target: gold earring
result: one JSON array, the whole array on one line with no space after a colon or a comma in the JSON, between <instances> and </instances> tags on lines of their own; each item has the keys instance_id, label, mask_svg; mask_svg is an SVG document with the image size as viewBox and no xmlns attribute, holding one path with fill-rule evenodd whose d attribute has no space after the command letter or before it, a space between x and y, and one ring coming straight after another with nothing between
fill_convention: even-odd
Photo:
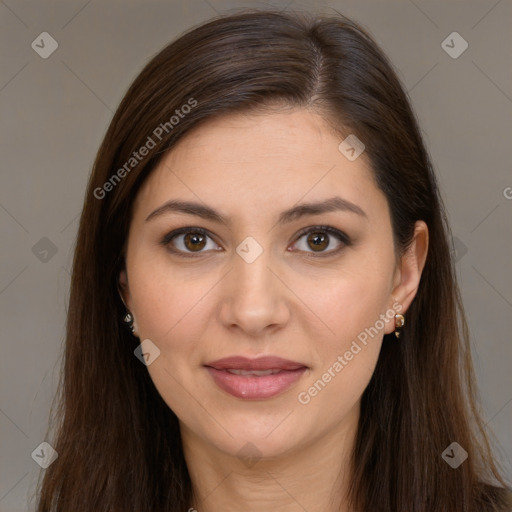
<instances>
[{"instance_id":1,"label":"gold earring","mask_svg":"<svg viewBox=\"0 0 512 512\"><path fill-rule=\"evenodd\" d=\"M394 333L397 339L398 338L400 337L400 329L404 326L405 322L405 317L401 314L396 314L395 317L395 331Z\"/></svg>"}]
</instances>

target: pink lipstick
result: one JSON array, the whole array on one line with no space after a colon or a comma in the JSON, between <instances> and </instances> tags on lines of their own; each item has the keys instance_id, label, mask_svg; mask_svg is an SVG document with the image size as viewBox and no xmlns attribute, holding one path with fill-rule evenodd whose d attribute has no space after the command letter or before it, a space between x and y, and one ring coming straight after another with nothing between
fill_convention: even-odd
<instances>
[{"instance_id":1,"label":"pink lipstick","mask_svg":"<svg viewBox=\"0 0 512 512\"><path fill-rule=\"evenodd\" d=\"M207 363L205 366L216 384L225 391L235 397L250 400L260 400L270 398L282 393L300 379L308 367L301 363L274 356L267 356L256 359L252 359L241 356L234 356Z\"/></svg>"}]
</instances>

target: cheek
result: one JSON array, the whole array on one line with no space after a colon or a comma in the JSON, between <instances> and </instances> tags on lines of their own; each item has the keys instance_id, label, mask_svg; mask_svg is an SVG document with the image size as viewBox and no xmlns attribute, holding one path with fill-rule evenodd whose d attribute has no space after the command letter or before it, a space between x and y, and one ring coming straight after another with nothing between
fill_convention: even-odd
<instances>
[{"instance_id":1,"label":"cheek","mask_svg":"<svg viewBox=\"0 0 512 512\"><path fill-rule=\"evenodd\" d=\"M177 331L180 331L194 325L194 320L197 316L201 300L208 288L205 282L207 278L191 280L185 272L165 267L156 261L151 264L135 266L130 277L130 288L139 331L142 336L165 343L174 338Z\"/></svg>"},{"instance_id":2,"label":"cheek","mask_svg":"<svg viewBox=\"0 0 512 512\"><path fill-rule=\"evenodd\" d=\"M214 285L217 280L205 273L194 278L184 271L179 272L167 267L164 273L159 265L153 265L133 278L130 284L140 339L150 339L160 350L159 356L148 368L149 373L161 396L172 410L180 417L190 409L190 397L200 397L205 393L201 388L201 381L197 381L197 372L205 361L204 333L212 314L212 304L216 301Z\"/></svg>"},{"instance_id":3,"label":"cheek","mask_svg":"<svg viewBox=\"0 0 512 512\"><path fill-rule=\"evenodd\" d=\"M312 282L306 287L297 290L298 295L307 298L304 302L315 314L318 319L317 325L325 342L318 347L323 348L325 352L331 353L342 350L356 338L364 339L364 333L370 330L373 334L375 328L381 332L384 326L380 317L386 310L389 300L390 287L387 271L381 267L367 268L363 267L351 272L343 270L334 275L323 277Z\"/></svg>"},{"instance_id":4,"label":"cheek","mask_svg":"<svg viewBox=\"0 0 512 512\"><path fill-rule=\"evenodd\" d=\"M203 392L192 368L199 367L202 363L201 340L202 320L209 313L204 309L208 302L208 296L204 296L209 287L204 287L199 279L192 281L183 279L177 274L165 276L155 266L131 281L130 287L134 301L134 309L137 313L137 325L141 340L150 339L160 350L159 356L147 368L157 390L169 407L180 417L191 417L190 421L201 421L201 410L190 406L191 397L201 397Z\"/></svg>"},{"instance_id":5,"label":"cheek","mask_svg":"<svg viewBox=\"0 0 512 512\"><path fill-rule=\"evenodd\" d=\"M359 278L354 275L350 278L341 279L322 293L318 292L311 297L311 301L322 320L329 328L322 329L322 335L314 338L314 364L310 375L298 391L297 400L301 411L306 415L325 425L335 424L347 416L357 403L372 377L379 355L382 342L384 323L380 316L386 311L387 287L381 282Z\"/></svg>"},{"instance_id":6,"label":"cheek","mask_svg":"<svg viewBox=\"0 0 512 512\"><path fill-rule=\"evenodd\" d=\"M312 414L329 422L342 419L357 402L370 380L379 356L385 323L390 290L388 277L390 271L381 263L375 261L367 265L361 260L358 267L354 266L350 272L347 267L329 279L317 279L308 296L308 303L322 321L317 323L321 329L314 338L311 332L310 337L315 340L314 347L314 363L311 375L300 390L302 394L297 397L306 414Z\"/></svg>"}]
</instances>

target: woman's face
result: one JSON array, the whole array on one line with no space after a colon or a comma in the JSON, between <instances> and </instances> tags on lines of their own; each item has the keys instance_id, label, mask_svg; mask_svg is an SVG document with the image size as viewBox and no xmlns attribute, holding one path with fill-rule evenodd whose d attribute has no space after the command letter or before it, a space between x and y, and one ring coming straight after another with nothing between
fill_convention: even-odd
<instances>
[{"instance_id":1,"label":"woman's face","mask_svg":"<svg viewBox=\"0 0 512 512\"><path fill-rule=\"evenodd\" d=\"M233 456L250 442L262 456L273 456L301 448L324 435L345 429L357 420L360 398L374 371L384 333L394 331L394 314L409 307L417 274L397 270L387 199L374 183L364 152L354 160L351 149L339 150L340 140L320 116L304 109L272 113L238 114L214 119L187 135L166 156L143 185L134 206L126 257L126 274L122 273L125 301L135 317L136 332L149 355L148 371L159 393L180 420L182 432ZM286 359L290 364L268 360L258 367L252 360L268 356ZM239 356L250 360L222 363L217 360ZM252 373L255 369L276 371L267 375Z\"/></svg>"}]
</instances>

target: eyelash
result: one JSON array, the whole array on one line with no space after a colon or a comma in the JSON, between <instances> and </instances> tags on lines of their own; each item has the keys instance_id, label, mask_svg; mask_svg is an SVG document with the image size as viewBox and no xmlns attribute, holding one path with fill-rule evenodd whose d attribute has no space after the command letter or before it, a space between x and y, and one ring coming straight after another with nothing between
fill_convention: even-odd
<instances>
[{"instance_id":1,"label":"eyelash","mask_svg":"<svg viewBox=\"0 0 512 512\"><path fill-rule=\"evenodd\" d=\"M343 245L336 249L315 254L314 252L302 251L315 258L320 257L328 257L338 253L345 247L351 245L351 239L343 232L329 226L321 225L316 226L311 226L303 229L297 233L294 244L306 234L313 232L320 232L337 237L338 239ZM193 253L188 253L171 247L170 243L172 239L182 234L193 233L207 236L213 240L213 238L207 230L199 227L188 226L173 231L165 235L161 241L161 244L167 248L171 252L181 257L190 258L200 257L202 253L201 252Z\"/></svg>"}]
</instances>

